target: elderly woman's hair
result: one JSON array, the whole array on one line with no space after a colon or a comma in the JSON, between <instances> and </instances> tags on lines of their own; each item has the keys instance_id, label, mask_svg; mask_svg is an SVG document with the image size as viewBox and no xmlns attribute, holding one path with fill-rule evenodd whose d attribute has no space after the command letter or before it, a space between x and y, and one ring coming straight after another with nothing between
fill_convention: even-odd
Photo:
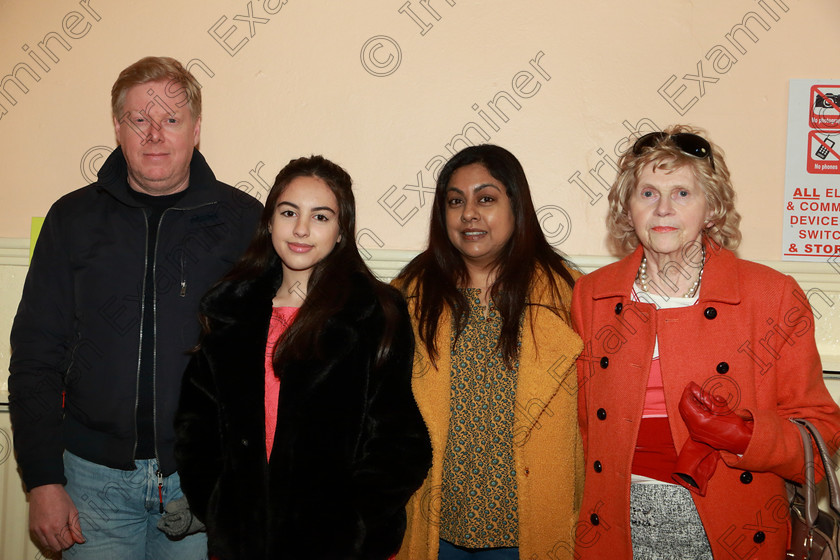
<instances>
[{"instance_id":1,"label":"elderly woman's hair","mask_svg":"<svg viewBox=\"0 0 840 560\"><path fill-rule=\"evenodd\" d=\"M629 253L638 246L639 240L629 218L629 204L642 171L648 164L652 164L654 169L669 172L685 166L692 170L695 178L702 189L711 212L711 226L703 230L703 234L722 247L732 249L737 247L741 239L739 225L741 218L734 205L735 194L723 153L719 146L710 141L703 130L685 125L672 125L663 131L667 136L653 146L643 148L640 154L635 155L632 146L618 160L619 172L608 196L610 206L606 224L616 250L621 254ZM713 169L710 158L700 158L682 152L670 136L680 133L691 133L705 138L712 147Z\"/></svg>"}]
</instances>

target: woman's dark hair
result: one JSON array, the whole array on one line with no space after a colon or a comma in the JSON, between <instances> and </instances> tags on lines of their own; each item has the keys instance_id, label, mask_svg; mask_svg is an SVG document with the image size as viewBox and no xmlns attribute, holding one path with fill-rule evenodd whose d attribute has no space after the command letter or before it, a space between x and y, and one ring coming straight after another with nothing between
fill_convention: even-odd
<instances>
[{"instance_id":1,"label":"woman's dark hair","mask_svg":"<svg viewBox=\"0 0 840 560\"><path fill-rule=\"evenodd\" d=\"M281 195L293 180L300 177L315 177L323 181L335 196L338 204L338 219L340 238L329 255L314 266L307 285L307 295L295 319L282 335L276 347L274 357L275 371L280 373L282 363L290 359L306 359L319 350L317 339L328 318L343 307L349 295L350 277L360 273L368 279L383 309L385 320L384 335L377 352L376 363L380 363L388 353L399 312L394 299L388 295L388 287L376 279L359 253L355 237L355 200L352 190L352 179L342 167L319 155L292 160L279 172L269 193L256 231L248 248L234 267L219 283L239 283L263 277L269 270L277 270L276 287L282 280L282 268L280 258L274 248L269 227Z\"/></svg>"},{"instance_id":2,"label":"woman's dark hair","mask_svg":"<svg viewBox=\"0 0 840 560\"><path fill-rule=\"evenodd\" d=\"M456 328L455 337L459 336L467 320L468 301L459 287L465 286L468 280L468 272L462 256L449 240L446 223L446 190L455 171L470 164L480 164L497 180L503 184L509 197L514 218L513 233L494 264L497 274L489 293L502 318L502 328L497 347L509 366L518 358L520 320L526 307L530 305L529 296L537 269L544 273L553 303L552 311L568 321L568 302L563 301L553 271L572 289L575 280L567 268L567 262L546 240L536 215L524 170L514 155L499 146L485 144L466 148L455 155L444 165L437 181L430 226L428 248L409 263L397 277L406 296L419 298L415 313L419 326L419 336L433 361L438 357L435 339L440 317L446 306L453 312Z\"/></svg>"}]
</instances>

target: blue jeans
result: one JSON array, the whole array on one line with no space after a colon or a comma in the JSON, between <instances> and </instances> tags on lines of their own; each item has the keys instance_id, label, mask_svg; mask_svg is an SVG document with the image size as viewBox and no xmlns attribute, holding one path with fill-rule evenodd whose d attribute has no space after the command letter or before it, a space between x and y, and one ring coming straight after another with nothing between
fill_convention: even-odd
<instances>
[{"instance_id":1,"label":"blue jeans","mask_svg":"<svg viewBox=\"0 0 840 560\"><path fill-rule=\"evenodd\" d=\"M519 549L515 547L509 548L486 548L482 549L464 548L456 546L446 540L440 539L438 560L519 560Z\"/></svg>"},{"instance_id":2,"label":"blue jeans","mask_svg":"<svg viewBox=\"0 0 840 560\"><path fill-rule=\"evenodd\" d=\"M177 540L172 540L156 527L161 516L157 474L157 459L135 460L136 469L132 471L114 469L90 462L65 451L64 467L67 484L65 488L79 512L81 528L87 542L75 545L63 553L64 560L205 560L207 556L206 533L200 533ZM176 473L163 479L163 503L182 497L179 477Z\"/></svg>"}]
</instances>

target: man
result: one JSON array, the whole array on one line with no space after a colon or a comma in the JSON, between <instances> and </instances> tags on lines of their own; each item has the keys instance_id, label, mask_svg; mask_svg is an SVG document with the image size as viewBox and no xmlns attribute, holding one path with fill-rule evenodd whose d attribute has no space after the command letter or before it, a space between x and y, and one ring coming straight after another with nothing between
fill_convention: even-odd
<instances>
[{"instance_id":1,"label":"man","mask_svg":"<svg viewBox=\"0 0 840 560\"><path fill-rule=\"evenodd\" d=\"M207 556L204 534L172 540L156 528L165 504L182 497L173 454L173 422L183 372L200 331L197 314L200 297L243 253L255 229L262 206L251 197L217 180L198 149L201 120L201 91L196 79L173 58L147 57L123 70L112 89L113 120L119 146L100 168L97 182L63 196L49 210L35 249L11 335L10 405L18 463L30 500L30 528L40 546L53 550L69 549L65 557L102 560L197 559Z\"/></svg>"}]
</instances>

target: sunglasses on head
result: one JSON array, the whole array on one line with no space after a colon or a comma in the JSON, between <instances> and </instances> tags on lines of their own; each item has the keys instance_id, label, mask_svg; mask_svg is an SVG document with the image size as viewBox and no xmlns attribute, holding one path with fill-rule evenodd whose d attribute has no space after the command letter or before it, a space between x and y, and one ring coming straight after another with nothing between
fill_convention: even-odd
<instances>
[{"instance_id":1,"label":"sunglasses on head","mask_svg":"<svg viewBox=\"0 0 840 560\"><path fill-rule=\"evenodd\" d=\"M645 148L654 147L660 143L666 138L670 138L680 151L686 154L700 159L707 158L713 170L715 170L714 160L710 143L702 137L691 133L680 133L669 135L664 132L659 131L650 133L640 137L635 143L632 150L634 155L639 156Z\"/></svg>"}]
</instances>

